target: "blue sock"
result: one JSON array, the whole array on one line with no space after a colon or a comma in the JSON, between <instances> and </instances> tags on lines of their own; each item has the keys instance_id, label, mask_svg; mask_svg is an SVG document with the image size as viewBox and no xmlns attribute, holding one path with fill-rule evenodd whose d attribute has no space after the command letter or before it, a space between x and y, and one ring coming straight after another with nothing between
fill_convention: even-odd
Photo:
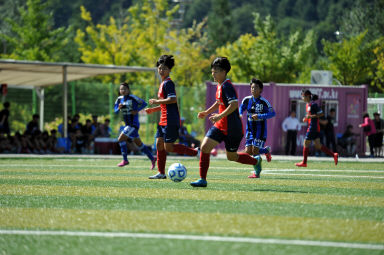
<instances>
[{"instance_id":1,"label":"blue sock","mask_svg":"<svg viewBox=\"0 0 384 255\"><path fill-rule=\"evenodd\" d=\"M265 148L260 148L259 151L260 154L263 154L268 153L268 150Z\"/></svg>"},{"instance_id":2,"label":"blue sock","mask_svg":"<svg viewBox=\"0 0 384 255\"><path fill-rule=\"evenodd\" d=\"M154 159L154 158L152 154L150 149L143 143L141 147L138 149L142 150L140 151L147 155L147 156L152 162Z\"/></svg>"},{"instance_id":3,"label":"blue sock","mask_svg":"<svg viewBox=\"0 0 384 255\"><path fill-rule=\"evenodd\" d=\"M126 161L128 161L127 156L128 152L127 154L127 145L125 141L121 141L123 142L119 142L120 147L122 156L124 157L122 158Z\"/></svg>"}]
</instances>

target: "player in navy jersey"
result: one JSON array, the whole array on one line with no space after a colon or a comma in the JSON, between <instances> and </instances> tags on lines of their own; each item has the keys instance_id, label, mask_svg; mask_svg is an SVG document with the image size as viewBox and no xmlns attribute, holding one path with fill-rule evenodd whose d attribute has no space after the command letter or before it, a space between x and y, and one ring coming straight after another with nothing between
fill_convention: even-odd
<instances>
[{"instance_id":1,"label":"player in navy jersey","mask_svg":"<svg viewBox=\"0 0 384 255\"><path fill-rule=\"evenodd\" d=\"M156 64L160 76L162 80L158 92L158 98L149 100L149 105L160 105L155 107L146 109L146 113L150 114L157 111L161 111L160 121L157 128L156 139L157 156L158 174L149 177L149 179L166 179L165 170L167 152L173 152L184 155L196 156L198 151L181 144L174 144L179 137L180 119L176 95L175 85L169 76L170 72L174 65L174 59L172 55L162 55L159 59Z\"/></svg>"},{"instance_id":2,"label":"player in navy jersey","mask_svg":"<svg viewBox=\"0 0 384 255\"><path fill-rule=\"evenodd\" d=\"M190 183L191 186L196 187L206 187L207 183L206 179L210 161L210 152L220 143L224 141L228 160L251 165L256 169L261 160L260 157L254 158L246 153L241 153L237 152L238 149L243 136L243 129L241 120L238 111L238 97L235 89L230 80L226 78L228 72L230 71L231 67L229 60L224 57L218 57L212 62L211 67L212 76L217 83L216 102L210 107L204 111L198 113L198 118L204 118L209 116L209 119L214 125L206 134L201 146L200 160L199 165L200 175L200 179ZM219 113L214 113L217 109Z\"/></svg>"},{"instance_id":3,"label":"player in navy jersey","mask_svg":"<svg viewBox=\"0 0 384 255\"><path fill-rule=\"evenodd\" d=\"M306 136L304 140L303 151L303 161L295 164L296 166L301 167L307 167L307 159L309 152L309 147L312 141L314 140L315 148L322 151L326 154L334 158L335 166L338 162L338 153L333 152L323 145L321 144L320 139L320 131L319 118L323 116L324 114L319 106L315 102L318 98L318 96L311 93L310 90L303 90L301 94L302 98L306 104L306 111L307 115L303 118L303 122L307 122L308 126Z\"/></svg>"},{"instance_id":4,"label":"player in navy jersey","mask_svg":"<svg viewBox=\"0 0 384 255\"><path fill-rule=\"evenodd\" d=\"M250 83L251 91L252 95L244 98L241 105L239 110L240 116L247 110L246 138L246 152L250 155L254 156L261 154L265 154L268 162L270 162L272 157L270 153L271 149L269 146L264 147L267 137L267 120L275 116L276 114L274 110L268 100L261 96L263 89L263 83L259 80L253 77ZM261 161L256 171L254 171L252 175L248 176L250 178L260 178L261 166Z\"/></svg>"},{"instance_id":5,"label":"player in navy jersey","mask_svg":"<svg viewBox=\"0 0 384 255\"><path fill-rule=\"evenodd\" d=\"M140 125L138 117L138 112L146 107L147 103L142 99L130 93L130 86L126 83L121 83L119 89L121 96L118 97L115 103L114 108L115 113L121 112L125 126L123 130L119 136L118 141L120 146L123 159L117 166L122 167L129 164L127 156L127 145L126 141L131 138L133 141L139 148L151 161L152 164L151 169L155 168L156 160L151 153L151 149L146 146L141 140L138 132Z\"/></svg>"}]
</instances>

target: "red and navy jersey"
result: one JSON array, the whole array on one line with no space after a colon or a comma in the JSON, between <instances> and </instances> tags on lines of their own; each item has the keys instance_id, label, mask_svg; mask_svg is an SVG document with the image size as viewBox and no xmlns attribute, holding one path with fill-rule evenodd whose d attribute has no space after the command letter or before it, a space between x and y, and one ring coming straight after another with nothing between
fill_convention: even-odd
<instances>
[{"instance_id":1,"label":"red and navy jersey","mask_svg":"<svg viewBox=\"0 0 384 255\"><path fill-rule=\"evenodd\" d=\"M320 129L319 118L309 118L307 119L308 125L307 132L320 132ZM321 108L315 103L307 103L306 105L306 109L307 115L314 115L321 114L322 112Z\"/></svg>"},{"instance_id":2,"label":"red and navy jersey","mask_svg":"<svg viewBox=\"0 0 384 255\"><path fill-rule=\"evenodd\" d=\"M216 94L216 100L219 104L219 114L223 112L229 105L231 102L238 101L238 97L235 89L229 79L226 79L222 84L218 84ZM235 110L230 114L217 121L214 126L220 130L226 135L244 134L243 133L242 123L237 110Z\"/></svg>"},{"instance_id":3,"label":"red and navy jersey","mask_svg":"<svg viewBox=\"0 0 384 255\"><path fill-rule=\"evenodd\" d=\"M134 95L130 94L130 95L123 96L119 96L115 102L114 109L115 113L121 112L122 114L123 119L126 126L131 126L137 128L138 130L140 125L139 122L139 115L137 114L132 115L132 111L136 111L138 112L143 109L147 106L147 103L142 99ZM122 104L123 106L120 110L119 108L119 104Z\"/></svg>"},{"instance_id":4,"label":"red and navy jersey","mask_svg":"<svg viewBox=\"0 0 384 255\"><path fill-rule=\"evenodd\" d=\"M274 117L276 114L273 108L266 98L260 97L256 98L252 96L246 96L243 100L239 110L240 115L242 115L244 111L248 111L247 112L246 137L251 137L254 139L266 140L267 136L267 119ZM259 119L255 120L251 117L255 114L258 114L258 118Z\"/></svg>"},{"instance_id":5,"label":"red and navy jersey","mask_svg":"<svg viewBox=\"0 0 384 255\"><path fill-rule=\"evenodd\" d=\"M180 126L180 117L177 103L172 103L174 104L160 104L161 109L161 113L159 125L162 126L175 125ZM164 99L172 97L176 97L176 94L175 85L172 80L168 77L161 83L159 89L158 94L158 98L160 99Z\"/></svg>"}]
</instances>

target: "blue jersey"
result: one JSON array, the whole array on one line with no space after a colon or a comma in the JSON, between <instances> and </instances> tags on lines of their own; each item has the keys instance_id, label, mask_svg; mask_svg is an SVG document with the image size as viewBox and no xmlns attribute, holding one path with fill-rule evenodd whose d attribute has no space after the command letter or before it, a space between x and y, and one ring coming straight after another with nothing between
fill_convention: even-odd
<instances>
[{"instance_id":1,"label":"blue jersey","mask_svg":"<svg viewBox=\"0 0 384 255\"><path fill-rule=\"evenodd\" d=\"M130 126L134 127L138 129L140 125L139 122L138 114L132 114L132 111L136 111L138 112L147 106L147 103L142 99L136 96L129 94L131 95L123 96L119 96L116 101L114 107L115 114L121 111L124 122L126 126ZM124 105L122 106L124 107L119 110L118 105L120 104Z\"/></svg>"},{"instance_id":2,"label":"blue jersey","mask_svg":"<svg viewBox=\"0 0 384 255\"><path fill-rule=\"evenodd\" d=\"M246 137L249 138L264 140L265 141L267 137L267 119L274 117L276 114L270 103L266 99L262 97L255 98L252 96L246 96L243 100L239 110L240 115L247 111ZM254 120L251 116L258 113L258 119Z\"/></svg>"}]
</instances>

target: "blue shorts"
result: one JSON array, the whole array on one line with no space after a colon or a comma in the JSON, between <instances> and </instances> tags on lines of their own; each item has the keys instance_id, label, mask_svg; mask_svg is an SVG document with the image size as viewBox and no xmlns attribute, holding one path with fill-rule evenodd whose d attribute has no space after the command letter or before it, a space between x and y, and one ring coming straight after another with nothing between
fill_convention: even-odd
<instances>
[{"instance_id":1,"label":"blue shorts","mask_svg":"<svg viewBox=\"0 0 384 255\"><path fill-rule=\"evenodd\" d=\"M320 138L320 132L314 131L310 131L306 133L305 140L317 140L315 139Z\"/></svg>"},{"instance_id":2,"label":"blue shorts","mask_svg":"<svg viewBox=\"0 0 384 255\"><path fill-rule=\"evenodd\" d=\"M139 138L139 136L138 129L134 127L130 126L125 126L123 130L122 129L122 133L131 139Z\"/></svg>"},{"instance_id":3,"label":"blue shorts","mask_svg":"<svg viewBox=\"0 0 384 255\"><path fill-rule=\"evenodd\" d=\"M236 152L238 149L240 145L243 135L244 134L233 136L225 135L223 132L214 126L209 129L205 136L214 140L220 143L223 141L225 142L225 147L227 151L232 152Z\"/></svg>"},{"instance_id":4,"label":"blue shorts","mask_svg":"<svg viewBox=\"0 0 384 255\"><path fill-rule=\"evenodd\" d=\"M246 139L246 142L245 147L253 146L256 147L260 148L264 148L265 142L265 140L257 139Z\"/></svg>"},{"instance_id":5,"label":"blue shorts","mask_svg":"<svg viewBox=\"0 0 384 255\"><path fill-rule=\"evenodd\" d=\"M163 126L158 125L157 130L157 134L156 132L155 138L163 138L165 143L174 143L179 137L179 126L175 125Z\"/></svg>"}]
</instances>

